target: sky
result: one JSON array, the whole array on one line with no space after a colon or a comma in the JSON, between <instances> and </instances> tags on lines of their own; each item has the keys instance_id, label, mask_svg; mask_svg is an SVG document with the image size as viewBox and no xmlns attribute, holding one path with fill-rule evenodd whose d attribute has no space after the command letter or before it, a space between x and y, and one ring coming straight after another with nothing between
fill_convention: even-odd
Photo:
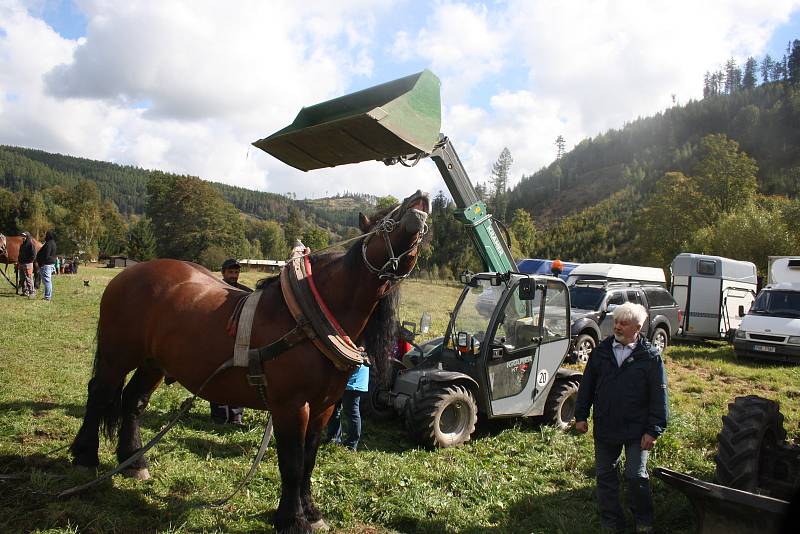
<instances>
[{"instance_id":1,"label":"sky","mask_svg":"<svg viewBox=\"0 0 800 534\"><path fill-rule=\"evenodd\" d=\"M0 0L0 143L182 174L302 198L317 198L347 191L402 198L419 188L433 193L446 189L433 162L426 160L412 169L369 162L302 173L249 144L290 124L300 108L430 68L442 81L442 130L452 141L473 183L486 182L504 146L512 155L511 185L555 160L555 139L562 134L569 149L584 139L702 96L703 75L733 57L742 65L747 57L783 56L787 42L800 37L800 0L498 0L481 2L390 0L295 1L291 0L122 0Z\"/></svg>"}]
</instances>

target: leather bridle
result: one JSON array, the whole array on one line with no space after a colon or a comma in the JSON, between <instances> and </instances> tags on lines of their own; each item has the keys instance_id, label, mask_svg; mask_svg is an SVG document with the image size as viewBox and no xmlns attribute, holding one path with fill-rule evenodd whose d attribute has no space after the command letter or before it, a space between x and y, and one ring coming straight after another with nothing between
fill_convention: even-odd
<instances>
[{"instance_id":1,"label":"leather bridle","mask_svg":"<svg viewBox=\"0 0 800 534\"><path fill-rule=\"evenodd\" d=\"M362 257L367 268L372 272L378 275L379 279L393 282L401 280L407 277L411 274L411 270L403 274L398 274L399 261L417 247L421 242L424 236L428 231L428 225L423 222L422 228L418 233L417 239L412 243L408 249L399 255L395 255L391 241L389 236L396 228L400 221L393 218L402 206L397 206L385 217L377 224L375 228L366 235L362 243ZM379 233L383 235L386 250L388 257L386 261L381 267L377 267L372 264L367 257L367 247L372 236Z\"/></svg>"}]
</instances>

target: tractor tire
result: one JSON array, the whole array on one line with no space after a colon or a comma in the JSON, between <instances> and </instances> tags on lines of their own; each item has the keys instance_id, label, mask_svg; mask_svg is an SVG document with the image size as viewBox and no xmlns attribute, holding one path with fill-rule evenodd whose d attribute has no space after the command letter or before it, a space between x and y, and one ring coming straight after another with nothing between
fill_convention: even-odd
<instances>
[{"instance_id":1,"label":"tractor tire","mask_svg":"<svg viewBox=\"0 0 800 534\"><path fill-rule=\"evenodd\" d=\"M579 385L578 381L570 380L557 380L552 387L546 400L542 418L544 423L551 425L562 431L567 430L571 425L574 420L576 403Z\"/></svg>"},{"instance_id":2,"label":"tractor tire","mask_svg":"<svg viewBox=\"0 0 800 534\"><path fill-rule=\"evenodd\" d=\"M592 335L584 333L577 337L575 344L576 363L584 365L588 362L589 356L592 351L595 347L598 344Z\"/></svg>"},{"instance_id":3,"label":"tractor tire","mask_svg":"<svg viewBox=\"0 0 800 534\"><path fill-rule=\"evenodd\" d=\"M666 331L662 327L658 327L654 329L654 330L650 340L652 346L662 355L669 343L669 337Z\"/></svg>"},{"instance_id":4,"label":"tractor tire","mask_svg":"<svg viewBox=\"0 0 800 534\"><path fill-rule=\"evenodd\" d=\"M783 426L784 416L780 413L778 402L751 395L743 397L738 397L728 405L729 413L722 417L723 427L718 436L718 451L715 459L716 465L715 477L719 484L754 493L763 486L768 486L774 462L777 458L777 449L785 441L786 432Z\"/></svg>"},{"instance_id":5,"label":"tractor tire","mask_svg":"<svg viewBox=\"0 0 800 534\"><path fill-rule=\"evenodd\" d=\"M380 379L375 371L371 369L370 373L368 390L360 402L360 413L366 419L376 421L388 421L394 419L397 415L389 401L387 387L391 389L393 383L397 373L392 369L392 376L388 386L383 386Z\"/></svg>"},{"instance_id":6,"label":"tractor tire","mask_svg":"<svg viewBox=\"0 0 800 534\"><path fill-rule=\"evenodd\" d=\"M459 446L468 441L474 431L477 420L477 406L474 396L466 387L457 384L433 383L420 389L408 402L406 408L406 425L410 438L415 442L427 447L445 448Z\"/></svg>"}]
</instances>

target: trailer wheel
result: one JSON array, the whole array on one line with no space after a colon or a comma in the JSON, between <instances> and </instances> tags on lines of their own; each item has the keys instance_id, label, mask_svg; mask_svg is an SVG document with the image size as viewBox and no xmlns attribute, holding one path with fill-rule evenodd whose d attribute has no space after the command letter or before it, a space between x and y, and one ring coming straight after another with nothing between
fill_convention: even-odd
<instances>
[{"instance_id":1,"label":"trailer wheel","mask_svg":"<svg viewBox=\"0 0 800 534\"><path fill-rule=\"evenodd\" d=\"M722 417L723 427L718 436L718 451L715 459L716 465L716 479L719 484L750 492L769 485L775 471L775 461L779 458L777 449L787 436L783 424L784 419L777 402L752 395L738 398L728 405L729 413Z\"/></svg>"},{"instance_id":2,"label":"trailer wheel","mask_svg":"<svg viewBox=\"0 0 800 534\"><path fill-rule=\"evenodd\" d=\"M411 439L424 446L444 448L458 446L468 441L474 431L477 420L477 405L473 395L466 387L460 385L434 383L419 390L408 402L406 408L406 425Z\"/></svg>"},{"instance_id":3,"label":"trailer wheel","mask_svg":"<svg viewBox=\"0 0 800 534\"><path fill-rule=\"evenodd\" d=\"M661 327L656 327L651 337L651 343L656 350L657 350L659 354L663 354L664 350L667 348L669 341L669 337L666 331Z\"/></svg>"},{"instance_id":4,"label":"trailer wheel","mask_svg":"<svg viewBox=\"0 0 800 534\"><path fill-rule=\"evenodd\" d=\"M543 415L544 421L560 430L567 430L574 420L579 383L572 380L558 380L554 384L550 391L546 400Z\"/></svg>"},{"instance_id":5,"label":"trailer wheel","mask_svg":"<svg viewBox=\"0 0 800 534\"><path fill-rule=\"evenodd\" d=\"M588 361L590 354L596 345L596 341L592 335L584 333L578 336L575 343L576 362L585 365Z\"/></svg>"}]
</instances>

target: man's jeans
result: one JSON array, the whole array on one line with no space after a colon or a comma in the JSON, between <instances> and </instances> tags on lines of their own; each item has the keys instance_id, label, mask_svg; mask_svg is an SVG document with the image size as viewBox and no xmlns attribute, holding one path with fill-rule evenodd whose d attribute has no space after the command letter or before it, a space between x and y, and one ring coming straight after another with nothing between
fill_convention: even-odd
<instances>
[{"instance_id":1,"label":"man's jeans","mask_svg":"<svg viewBox=\"0 0 800 534\"><path fill-rule=\"evenodd\" d=\"M19 278L21 283L22 295L27 296L35 294L35 290L33 284L33 263L29 263L27 264L18 264L19 274Z\"/></svg>"},{"instance_id":2,"label":"man's jeans","mask_svg":"<svg viewBox=\"0 0 800 534\"><path fill-rule=\"evenodd\" d=\"M346 390L341 400L336 406L335 410L329 422L327 432L327 439L335 441L353 450L356 450L361 436L360 400L363 393L358 391ZM341 430L344 424L344 432Z\"/></svg>"},{"instance_id":3,"label":"man's jeans","mask_svg":"<svg viewBox=\"0 0 800 534\"><path fill-rule=\"evenodd\" d=\"M653 508L648 475L646 467L649 451L640 449L640 441L625 443L609 443L595 439L595 454L597 481L597 494L602 526L613 530L624 529L625 525L624 513L620 504L618 466L620 462L622 449L625 448L625 464L624 475L628 488L627 501L633 515L637 528L653 526Z\"/></svg>"},{"instance_id":4,"label":"man's jeans","mask_svg":"<svg viewBox=\"0 0 800 534\"><path fill-rule=\"evenodd\" d=\"M51 300L52 296L52 276L55 269L54 265L42 265L39 270L44 286L44 300Z\"/></svg>"}]
</instances>

